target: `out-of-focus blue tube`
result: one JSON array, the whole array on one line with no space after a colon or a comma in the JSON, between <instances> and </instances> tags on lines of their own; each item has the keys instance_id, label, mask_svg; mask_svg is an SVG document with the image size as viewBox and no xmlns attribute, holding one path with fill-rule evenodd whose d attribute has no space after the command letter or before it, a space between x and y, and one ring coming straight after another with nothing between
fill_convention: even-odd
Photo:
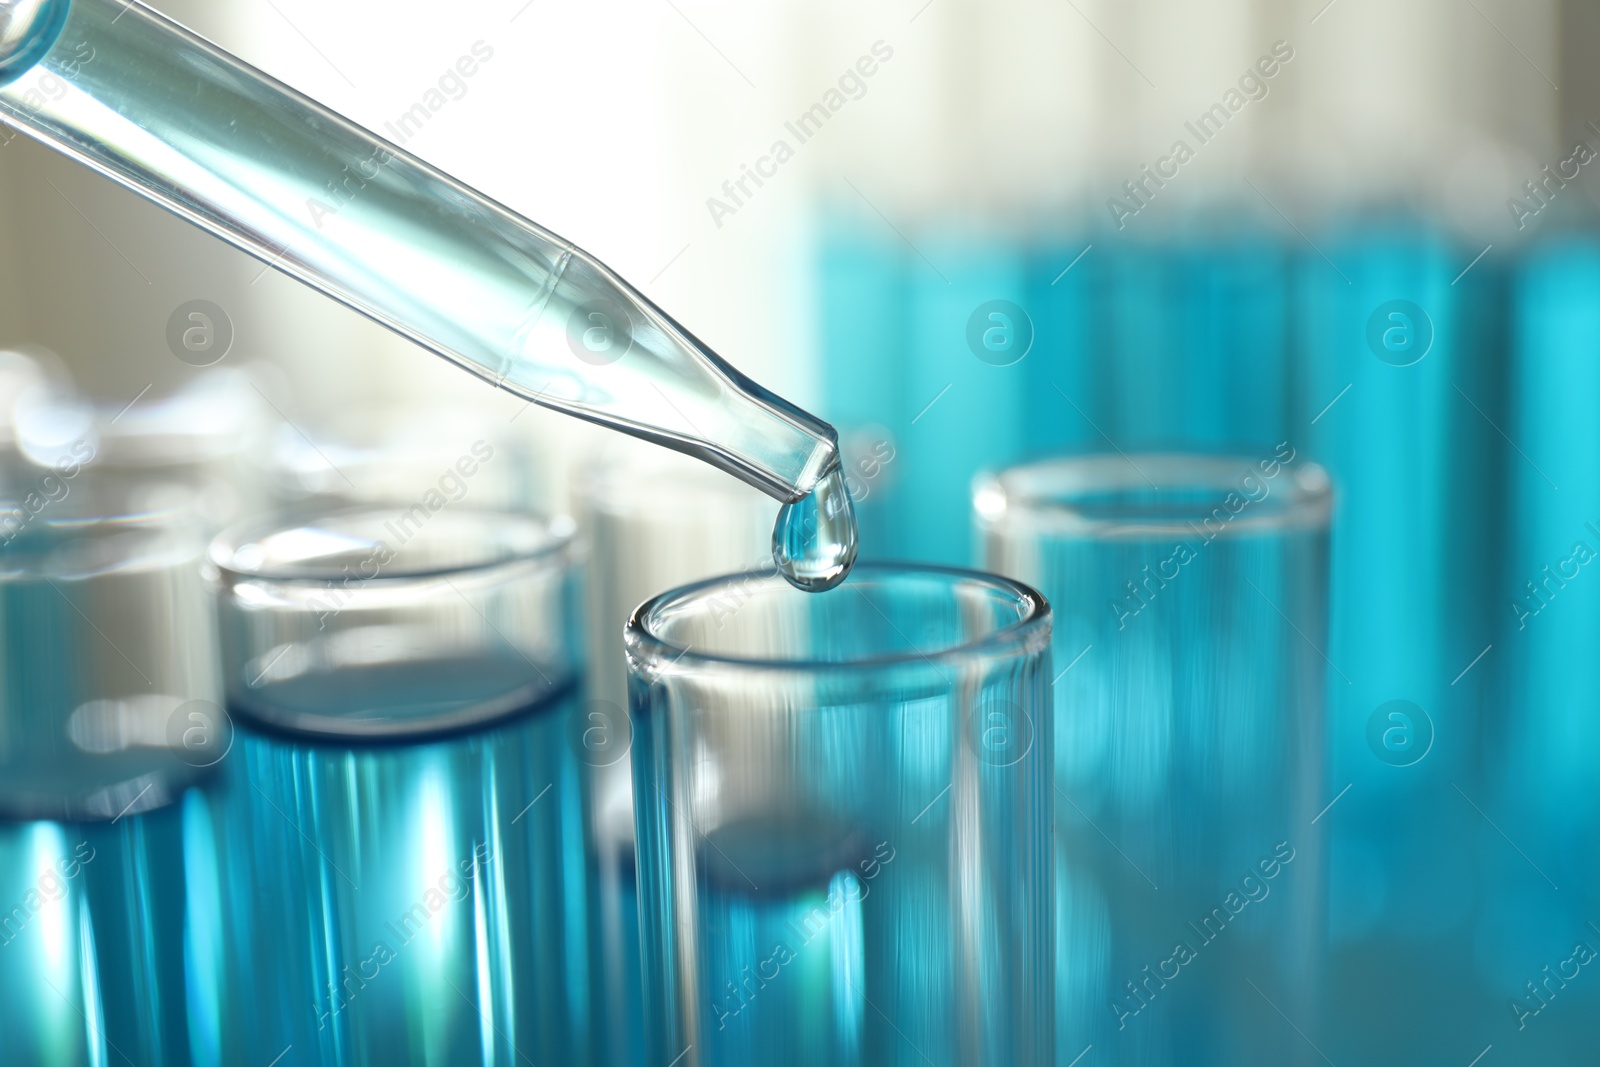
<instances>
[{"instance_id":1,"label":"out-of-focus blue tube","mask_svg":"<svg viewBox=\"0 0 1600 1067\"><path fill-rule=\"evenodd\" d=\"M1097 318L1106 290L1104 275L1105 253L1086 238L1053 240L1032 251L1028 266L1026 309L1032 320L1034 342L1022 365L1026 377L1020 414L1024 424L1023 454L1033 456L1106 447L1095 425L1107 419L1102 393L1110 369L1105 360L1097 357L1096 336Z\"/></svg>"},{"instance_id":2,"label":"out-of-focus blue tube","mask_svg":"<svg viewBox=\"0 0 1600 1067\"><path fill-rule=\"evenodd\" d=\"M1505 519L1509 537L1501 567L1492 572L1496 667L1504 681L1486 737L1487 783L1479 803L1497 826L1481 828L1477 876L1481 901L1473 942L1475 983L1497 1011L1485 1022L1483 1038L1542 1063L1582 1062L1592 1056L1600 990L1568 979L1577 945L1600 951L1600 866L1595 849L1600 820L1593 789L1600 760L1600 663L1594 651L1600 644L1600 422L1594 415L1600 382L1600 245L1590 236L1567 236L1530 249L1516 271L1513 287L1512 373L1507 420Z\"/></svg>"},{"instance_id":3,"label":"out-of-focus blue tube","mask_svg":"<svg viewBox=\"0 0 1600 1067\"><path fill-rule=\"evenodd\" d=\"M1268 449L1284 439L1287 400L1287 295L1282 247L1241 222L1242 234L1186 233L1159 241L1122 237L1103 238L1076 271L1096 257L1105 277L1103 300L1097 302L1096 361L1105 377L1105 412L1093 416L1104 434L1096 449Z\"/></svg>"},{"instance_id":4,"label":"out-of-focus blue tube","mask_svg":"<svg viewBox=\"0 0 1600 1067\"><path fill-rule=\"evenodd\" d=\"M1055 607L1056 834L1058 871L1057 1040L1059 1065L1092 1048L1100 1062L1121 1065L1182 1063L1191 1067L1274 1067L1321 1062L1301 1037L1279 1023L1269 1000L1307 1032L1318 1035L1318 989L1324 957L1323 882L1323 693L1329 488L1321 469L1271 452L1248 458L1113 453L1028 464L980 481L973 495L986 567L1036 583Z\"/></svg>"},{"instance_id":5,"label":"out-of-focus blue tube","mask_svg":"<svg viewBox=\"0 0 1600 1067\"><path fill-rule=\"evenodd\" d=\"M832 223L825 229L817 267L819 345L822 364L823 409L840 433L842 458L856 509L861 542L869 555L898 557L906 507L899 490L899 460L907 424L915 412L906 410L905 382L907 356L906 305L903 254L885 244Z\"/></svg>"},{"instance_id":6,"label":"out-of-focus blue tube","mask_svg":"<svg viewBox=\"0 0 1600 1067\"><path fill-rule=\"evenodd\" d=\"M1021 303L1026 300L1026 257L1014 242L954 235L918 239L930 263L918 257L907 260L909 301L905 445L898 460L905 499L914 505L902 544L905 558L957 564L971 558L967 488L978 471L1017 460L1024 443L1023 415L1029 348L1037 343L1037 328Z\"/></svg>"},{"instance_id":7,"label":"out-of-focus blue tube","mask_svg":"<svg viewBox=\"0 0 1600 1067\"><path fill-rule=\"evenodd\" d=\"M1239 234L1225 236L1214 234L1181 241L1171 251L1183 288L1174 301L1179 322L1174 337L1178 353L1183 441L1185 448L1269 450L1287 437L1289 360L1288 291L1283 279L1289 259L1280 243L1241 221Z\"/></svg>"},{"instance_id":8,"label":"out-of-focus blue tube","mask_svg":"<svg viewBox=\"0 0 1600 1067\"><path fill-rule=\"evenodd\" d=\"M1013 237L917 234L915 247L893 246L833 227L819 253L819 291L826 409L855 445L843 449L847 475L862 494L859 517L868 551L883 556L955 563L968 558L965 489L976 470L1012 461L1023 452L1035 409L1052 437L1058 427L1079 428L1084 422L1039 375L1059 354L1062 342L1041 332L1057 325L1056 308L1041 315L1028 274L1031 265L1025 244ZM1075 394L1078 382L1070 373L1061 380ZM1069 344L1074 360L1082 354L1075 341Z\"/></svg>"},{"instance_id":9,"label":"out-of-focus blue tube","mask_svg":"<svg viewBox=\"0 0 1600 1067\"><path fill-rule=\"evenodd\" d=\"M1329 1055L1385 1064L1413 1063L1434 1053L1429 1035L1471 1002L1471 915L1475 904L1473 843L1485 828L1479 760L1483 686L1495 665L1479 659L1495 637L1483 609L1497 499L1491 465L1483 464L1506 422L1502 396L1487 369L1500 357L1497 337L1479 305L1494 276L1492 263L1461 274L1475 255L1422 224L1400 220L1387 225L1363 220L1300 251L1296 265L1297 412L1289 437L1327 466L1342 491L1333 529L1333 612L1329 643L1330 791L1348 790L1324 819L1332 836L1330 914L1334 951L1331 1010L1349 1017L1379 989L1394 1011L1332 1034ZM1426 956L1450 978L1415 996L1406 961Z\"/></svg>"},{"instance_id":10,"label":"out-of-focus blue tube","mask_svg":"<svg viewBox=\"0 0 1600 1067\"><path fill-rule=\"evenodd\" d=\"M845 424L875 423L891 429L896 455L888 491L862 509L870 529L874 508L887 513L881 544L896 555L947 560L964 558L965 535L953 532L950 488L980 468L1000 466L1026 455L1158 446L1269 449L1287 437L1288 347L1286 255L1280 245L1247 227L1243 236L1202 233L1161 242L1090 230L1069 238L996 235L942 241L918 236L915 248L889 246L831 230L819 254L822 335L829 414ZM986 341L1002 345L1010 335L1019 347L991 351Z\"/></svg>"}]
</instances>

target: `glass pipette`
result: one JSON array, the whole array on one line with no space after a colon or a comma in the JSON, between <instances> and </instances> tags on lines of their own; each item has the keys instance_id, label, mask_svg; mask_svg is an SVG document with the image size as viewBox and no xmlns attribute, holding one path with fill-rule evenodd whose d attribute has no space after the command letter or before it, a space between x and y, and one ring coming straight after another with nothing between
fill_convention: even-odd
<instances>
[{"instance_id":1,"label":"glass pipette","mask_svg":"<svg viewBox=\"0 0 1600 1067\"><path fill-rule=\"evenodd\" d=\"M837 437L833 427L762 388L721 359L614 272L577 247L239 60L135 0L0 0L0 120L44 142L496 385L531 401L675 449L719 467L785 503L773 539L778 568L801 588L825 588L842 580L855 556L854 516L839 471Z\"/></svg>"}]
</instances>

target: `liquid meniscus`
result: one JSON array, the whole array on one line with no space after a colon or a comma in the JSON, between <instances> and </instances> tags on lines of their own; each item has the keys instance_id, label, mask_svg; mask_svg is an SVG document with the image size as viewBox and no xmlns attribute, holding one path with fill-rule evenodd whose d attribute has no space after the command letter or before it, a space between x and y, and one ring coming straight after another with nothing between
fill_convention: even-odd
<instances>
[{"instance_id":1,"label":"liquid meniscus","mask_svg":"<svg viewBox=\"0 0 1600 1067\"><path fill-rule=\"evenodd\" d=\"M858 530L853 506L840 466L834 465L817 483L809 495L780 508L773 533L773 558L778 571L791 585L805 592L821 592L832 588L844 580L854 564L858 550Z\"/></svg>"}]
</instances>

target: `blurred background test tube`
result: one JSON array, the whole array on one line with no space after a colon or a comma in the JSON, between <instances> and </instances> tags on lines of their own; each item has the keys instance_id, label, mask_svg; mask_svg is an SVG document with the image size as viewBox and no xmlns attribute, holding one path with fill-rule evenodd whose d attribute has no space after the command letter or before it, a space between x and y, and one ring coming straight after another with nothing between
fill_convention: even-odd
<instances>
[{"instance_id":1,"label":"blurred background test tube","mask_svg":"<svg viewBox=\"0 0 1600 1067\"><path fill-rule=\"evenodd\" d=\"M1520 451L1507 458L1508 542L1494 581L1495 648L1486 662L1500 678L1496 716L1482 743L1498 757L1486 767L1485 788L1472 799L1481 808L1478 865L1481 899L1472 941L1477 963L1477 1004L1495 1024L1485 1037L1526 1050L1531 1063L1581 1063L1593 1058L1600 989L1576 979L1574 960L1592 959L1600 938L1600 870L1595 847L1600 819L1594 784L1600 757L1600 725L1594 713L1600 698L1600 585L1592 576L1600 551L1600 483L1595 467L1600 441L1593 400L1600 390L1600 249L1592 239L1564 238L1533 249L1515 273L1513 338L1516 357L1503 426Z\"/></svg>"},{"instance_id":2,"label":"blurred background test tube","mask_svg":"<svg viewBox=\"0 0 1600 1067\"><path fill-rule=\"evenodd\" d=\"M196 1063L234 1064L294 1046L296 1055L331 1063L590 1062L593 1013L615 1011L594 997L599 976L590 963L591 828L577 743L574 694L583 670L569 523L488 511L372 507L256 523L222 535L211 548L229 713L243 728L213 804L195 814L209 832L192 842L197 990L215 992Z\"/></svg>"},{"instance_id":3,"label":"blurred background test tube","mask_svg":"<svg viewBox=\"0 0 1600 1067\"><path fill-rule=\"evenodd\" d=\"M1503 495L1497 449L1503 449L1505 390L1495 355L1504 334L1499 262L1486 261L1463 273L1470 256L1428 222L1380 217L1354 217L1325 248L1330 260L1306 255L1293 275L1300 366L1291 441L1326 465L1340 493L1332 533L1329 657L1329 787L1344 796L1325 822L1330 844L1330 1013L1366 1021L1331 1036L1329 1054L1376 1064L1410 1064L1435 1054L1444 1031L1474 1002L1471 922L1477 894L1474 839L1487 828L1480 810L1484 683L1496 662L1477 665L1496 640L1489 605ZM1458 1047L1470 1060L1490 1038L1472 1048Z\"/></svg>"},{"instance_id":4,"label":"blurred background test tube","mask_svg":"<svg viewBox=\"0 0 1600 1067\"><path fill-rule=\"evenodd\" d=\"M734 575L675 590L641 605L627 629L650 1065L734 1065L1046 1065L1052 1059L1052 867L1050 841L1049 607L1035 591L1008 580L965 571L860 565L847 585L823 594L799 594L767 573Z\"/></svg>"},{"instance_id":5,"label":"blurred background test tube","mask_svg":"<svg viewBox=\"0 0 1600 1067\"><path fill-rule=\"evenodd\" d=\"M1017 467L977 481L973 498L984 566L1036 584L1055 608L1054 679L1057 924L1057 1051L1061 1065L1093 1046L1097 1062L1121 1067L1282 1065L1322 1062L1314 1044L1317 978L1324 954L1324 849L1318 817L1325 804L1323 692L1330 486L1324 472L1284 447L1255 459L1152 454L1088 456Z\"/></svg>"},{"instance_id":6,"label":"blurred background test tube","mask_svg":"<svg viewBox=\"0 0 1600 1067\"><path fill-rule=\"evenodd\" d=\"M0 998L5 1062L72 1065L188 1062L184 868L185 798L227 751L208 598L198 571L204 541L183 516L170 511L99 511L114 501L87 492L86 455L66 449L67 464L32 469L32 488L4 506L0 548L0 871Z\"/></svg>"}]
</instances>

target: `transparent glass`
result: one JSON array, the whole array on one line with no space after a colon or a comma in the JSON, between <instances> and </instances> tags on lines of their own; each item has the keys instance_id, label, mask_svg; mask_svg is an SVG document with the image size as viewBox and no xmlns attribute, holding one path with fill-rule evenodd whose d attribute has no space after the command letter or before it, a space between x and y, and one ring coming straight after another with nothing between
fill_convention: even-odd
<instances>
[{"instance_id":1,"label":"transparent glass","mask_svg":"<svg viewBox=\"0 0 1600 1067\"><path fill-rule=\"evenodd\" d=\"M580 249L224 52L135 0L0 0L0 119L482 377L527 399L697 457L784 501L801 500L838 462L834 429L744 377L608 268ZM392 132L403 143L419 120L407 115Z\"/></svg>"},{"instance_id":2,"label":"transparent glass","mask_svg":"<svg viewBox=\"0 0 1600 1067\"><path fill-rule=\"evenodd\" d=\"M250 460L261 451L268 410L246 371L229 368L211 368L194 374L183 385L164 396L148 394L125 412L126 401L92 409L95 458L83 478L90 492L136 492L155 500L181 493L188 497L194 526L210 536L245 517L268 511L266 488Z\"/></svg>"},{"instance_id":3,"label":"transparent glass","mask_svg":"<svg viewBox=\"0 0 1600 1067\"><path fill-rule=\"evenodd\" d=\"M444 1063L591 1063L597 1011L587 908L595 863L575 688L582 671L573 552L566 523L451 507L433 514L372 509L279 519L223 534L211 547L229 710L240 729L191 864L205 875L195 892L196 983L207 1062L265 1062L289 1045L304 1061L382 1067Z\"/></svg>"},{"instance_id":4,"label":"transparent glass","mask_svg":"<svg viewBox=\"0 0 1600 1067\"><path fill-rule=\"evenodd\" d=\"M1327 541L1331 496L1327 476L1315 465L1289 462L1293 449L1259 459L1181 455L1087 456L1015 468L977 481L975 505L984 566L1033 583L1051 599L1056 615L1054 684L1059 1063L1066 1064L1092 1044L1095 1063L1131 1067L1266 1067L1318 1063L1317 979L1324 957L1324 830L1337 811L1323 783Z\"/></svg>"},{"instance_id":5,"label":"transparent glass","mask_svg":"<svg viewBox=\"0 0 1600 1067\"><path fill-rule=\"evenodd\" d=\"M1053 941L1049 607L1035 591L1012 581L968 571L863 565L848 584L823 594L802 594L766 572L714 579L658 596L637 609L625 630L633 727L636 812L650 1065L738 1065L1043 1065L1052 1063Z\"/></svg>"},{"instance_id":6,"label":"transparent glass","mask_svg":"<svg viewBox=\"0 0 1600 1067\"><path fill-rule=\"evenodd\" d=\"M518 423L490 424L480 407L429 402L424 405L401 403L349 405L340 409L336 426L319 428L315 444L288 423L280 424L252 455L257 473L279 510L321 511L433 499L446 500L451 508L465 503L478 510L542 513L551 496L533 441L517 431L527 429ZM740 484L722 477L737 492Z\"/></svg>"},{"instance_id":7,"label":"transparent glass","mask_svg":"<svg viewBox=\"0 0 1600 1067\"><path fill-rule=\"evenodd\" d=\"M604 998L611 1014L635 1021L615 1034L629 1043L632 1064L645 1059L640 981L639 928L631 754L632 735L627 709L627 669L621 635L632 609L659 590L761 563L768 558L775 509L772 502L700 465L658 450L629 449L574 481L575 507L588 548L587 615L590 654L583 740L596 793L597 829L606 861L615 865L617 876L600 884L617 892L598 896L591 917L604 941L603 961L616 983Z\"/></svg>"},{"instance_id":8,"label":"transparent glass","mask_svg":"<svg viewBox=\"0 0 1600 1067\"><path fill-rule=\"evenodd\" d=\"M221 719L216 641L208 597L197 570L204 543L189 533L181 513L125 511L88 491L82 467L76 461L27 469L20 498L0 504L0 1013L0 1061L22 1064L187 1063L184 812L197 784L204 783L227 752L228 734Z\"/></svg>"},{"instance_id":9,"label":"transparent glass","mask_svg":"<svg viewBox=\"0 0 1600 1067\"><path fill-rule=\"evenodd\" d=\"M216 637L209 600L199 572L205 542L188 527L188 509L130 511L85 493L86 470L69 446L62 446L62 463L31 470L32 486L15 501L0 502L0 758L0 818L110 819L160 807L174 800L220 758L216 737L189 730L188 712L214 713L220 695Z\"/></svg>"}]
</instances>

